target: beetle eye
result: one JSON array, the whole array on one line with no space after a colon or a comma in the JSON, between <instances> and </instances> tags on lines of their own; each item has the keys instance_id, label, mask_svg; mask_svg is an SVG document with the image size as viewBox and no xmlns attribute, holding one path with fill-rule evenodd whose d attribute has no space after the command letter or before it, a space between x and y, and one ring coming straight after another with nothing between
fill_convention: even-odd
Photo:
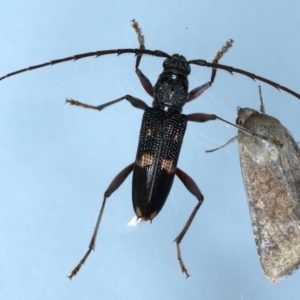
<instances>
[{"instance_id":1,"label":"beetle eye","mask_svg":"<svg viewBox=\"0 0 300 300\"><path fill-rule=\"evenodd\" d=\"M174 60L172 58L168 58L165 62L165 64L170 65L168 64L172 64Z\"/></svg>"},{"instance_id":2,"label":"beetle eye","mask_svg":"<svg viewBox=\"0 0 300 300\"><path fill-rule=\"evenodd\" d=\"M190 72L190 65L187 63L185 63L185 69L188 71L186 72Z\"/></svg>"}]
</instances>

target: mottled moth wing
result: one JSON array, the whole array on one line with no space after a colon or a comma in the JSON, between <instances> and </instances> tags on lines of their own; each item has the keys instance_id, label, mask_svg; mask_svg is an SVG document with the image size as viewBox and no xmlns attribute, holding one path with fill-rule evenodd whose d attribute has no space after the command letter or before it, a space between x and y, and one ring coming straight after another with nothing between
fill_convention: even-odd
<instances>
[{"instance_id":1,"label":"mottled moth wing","mask_svg":"<svg viewBox=\"0 0 300 300\"><path fill-rule=\"evenodd\" d=\"M265 275L273 282L277 282L284 277L289 275L300 266L300 232L299 219L300 185L299 156L300 152L297 144L287 129L275 118L248 108L238 109L238 114L239 124L252 131L269 137L277 140L282 144L282 148L279 146L258 137L248 135L241 131L238 134L238 139L240 154L240 159L244 183L249 205L255 239L261 264Z\"/></svg>"},{"instance_id":2,"label":"mottled moth wing","mask_svg":"<svg viewBox=\"0 0 300 300\"><path fill-rule=\"evenodd\" d=\"M281 159L284 172L286 178L289 184L290 190L292 194L292 199L293 203L294 211L299 221L300 219L300 150L298 145L295 141L289 130L283 127L285 131L286 145L283 149L282 159Z\"/></svg>"}]
</instances>

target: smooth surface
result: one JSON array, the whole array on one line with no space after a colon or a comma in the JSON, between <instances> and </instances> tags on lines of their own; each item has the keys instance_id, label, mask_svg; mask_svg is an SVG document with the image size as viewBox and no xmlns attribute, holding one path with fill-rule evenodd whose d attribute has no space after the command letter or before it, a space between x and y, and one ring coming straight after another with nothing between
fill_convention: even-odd
<instances>
[{"instance_id":1,"label":"smooth surface","mask_svg":"<svg viewBox=\"0 0 300 300\"><path fill-rule=\"evenodd\" d=\"M95 251L71 283L66 277L87 249L105 189L117 173L135 159L142 112L123 102L99 112L64 105L67 96L93 104L100 104L128 93L151 104L152 100L143 89L134 71L135 58L131 55L113 56L90 58L25 73L0 82L0 188L0 238L0 299L15 299L146 299L300 299L300 270L276 286L263 276L258 258L239 163L238 147L236 143L216 153L205 154L205 150L218 147L236 134L236 130L218 121L202 124L192 123L188 125L178 165L196 181L206 198L182 244L182 255L191 277L187 281L180 272L173 241L196 204L196 200L177 178L164 208L154 221L135 228L125 226L133 215L131 200L131 177L108 200ZM147 48L182 54L188 59L201 59L212 60L216 52L230 37L235 41L232 49L222 58L221 63L247 70L275 81L299 92L299 53L300 1L251 2L231 1L132 1L10 1L2 0L0 14L1 23L0 76L18 69L71 55L97 50L138 47L138 42L129 22L134 18L139 22L145 36ZM185 113L201 112L214 113L235 123L237 106L259 108L258 83L237 74L233 76L224 71L219 71L212 88L184 108ZM296 141L300 141L299 124L300 100L262 83L262 90L267 113L276 117L293 133ZM154 85L161 70L162 58L144 57L140 67ZM210 69L192 66L190 90L210 80Z\"/></svg>"}]
</instances>

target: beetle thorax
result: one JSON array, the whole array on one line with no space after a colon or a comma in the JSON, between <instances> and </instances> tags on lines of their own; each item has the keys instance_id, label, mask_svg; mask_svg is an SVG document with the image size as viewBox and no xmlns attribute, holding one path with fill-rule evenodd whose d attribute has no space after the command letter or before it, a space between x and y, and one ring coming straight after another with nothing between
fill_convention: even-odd
<instances>
[{"instance_id":1,"label":"beetle thorax","mask_svg":"<svg viewBox=\"0 0 300 300\"><path fill-rule=\"evenodd\" d=\"M159 106L163 108L168 108L177 110L181 112L183 106L186 102L188 91L188 82L187 77L181 74L175 74L172 72L166 71L168 72L164 72L160 75L158 80L154 87L154 94L153 107Z\"/></svg>"}]
</instances>

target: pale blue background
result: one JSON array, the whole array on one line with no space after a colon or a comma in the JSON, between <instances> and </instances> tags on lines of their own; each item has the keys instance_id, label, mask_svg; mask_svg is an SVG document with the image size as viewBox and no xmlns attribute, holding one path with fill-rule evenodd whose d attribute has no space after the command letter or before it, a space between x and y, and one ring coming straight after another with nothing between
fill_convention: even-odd
<instances>
[{"instance_id":1,"label":"pale blue background","mask_svg":"<svg viewBox=\"0 0 300 300\"><path fill-rule=\"evenodd\" d=\"M153 223L132 229L126 225L133 215L131 200L131 176L109 200L100 229L96 249L75 279L69 281L66 277L87 249L105 189L116 174L135 159L142 111L133 108L126 102L118 104L99 113L65 105L65 98L70 97L89 103L100 104L129 93L142 99L150 105L152 101L141 86L134 72L135 58L131 55L113 56L70 62L22 74L0 82L0 204L0 299L46 299L135 299L300 299L300 271L277 285L270 283L262 273L256 250L247 203L242 181L237 144L232 145L217 153L208 155L203 151L219 146L236 134L236 130L218 121L201 124L189 124L178 165L193 177L203 192L205 200L182 244L182 254L191 276L187 281L180 272L175 255L174 240L197 202L177 178L165 207ZM139 46L129 20L137 18L145 35L147 48L182 54L188 59L211 59L229 37L235 40L234 46L220 62L256 73L300 92L299 77L300 70L299 55L300 1L156 1L66 1L14 1L2 0L0 14L1 25L0 46L0 76L24 67L84 52ZM201 97L184 108L185 113L199 112L214 113L234 122L236 118L236 106L259 108L257 83L237 74L233 76L224 71L219 71L213 87ZM292 131L296 140L300 140L299 125L300 102L295 98L262 83L263 94L268 113L277 117ZM161 70L162 58L144 57L140 68L154 84ZM192 66L190 89L202 84L210 79L210 69Z\"/></svg>"}]
</instances>

